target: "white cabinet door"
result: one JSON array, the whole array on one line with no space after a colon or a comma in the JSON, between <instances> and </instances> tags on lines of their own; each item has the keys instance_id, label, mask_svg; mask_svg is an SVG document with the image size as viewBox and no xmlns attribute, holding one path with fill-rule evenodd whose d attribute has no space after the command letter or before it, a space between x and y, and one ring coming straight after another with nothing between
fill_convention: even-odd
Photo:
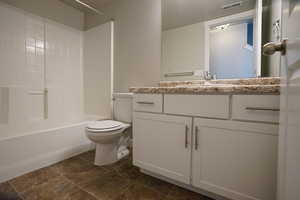
<instances>
[{"instance_id":1,"label":"white cabinet door","mask_svg":"<svg viewBox=\"0 0 300 200\"><path fill-rule=\"evenodd\" d=\"M190 184L191 146L191 134L192 118L186 117L171 116L159 114L154 114L134 112L133 127L133 164L141 168L186 184Z\"/></svg>"},{"instance_id":2,"label":"white cabinet door","mask_svg":"<svg viewBox=\"0 0 300 200\"><path fill-rule=\"evenodd\" d=\"M192 184L196 187L221 195L234 200L275 200L276 192L277 145L278 139L278 125L269 124L227 121L223 120L195 119L194 124L194 139L195 147L193 151L192 178ZM196 144L198 144L198 148L196 150Z\"/></svg>"}]
</instances>

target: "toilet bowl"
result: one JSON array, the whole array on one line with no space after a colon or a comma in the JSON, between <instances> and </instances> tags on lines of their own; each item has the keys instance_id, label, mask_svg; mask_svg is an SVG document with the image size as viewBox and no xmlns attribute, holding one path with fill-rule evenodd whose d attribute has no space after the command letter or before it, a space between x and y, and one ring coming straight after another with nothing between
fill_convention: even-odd
<instances>
[{"instance_id":1,"label":"toilet bowl","mask_svg":"<svg viewBox=\"0 0 300 200\"><path fill-rule=\"evenodd\" d=\"M132 93L119 93L113 95L114 99L114 104L113 115L115 120L108 120L94 121L89 123L86 127L86 135L90 140L96 144L96 149L95 160L94 164L98 166L108 165L116 162L124 157L130 153L126 145L122 144L122 140L123 141L130 136L125 132L131 127L132 115Z\"/></svg>"},{"instance_id":2,"label":"toilet bowl","mask_svg":"<svg viewBox=\"0 0 300 200\"><path fill-rule=\"evenodd\" d=\"M114 163L119 160L127 154L129 153L128 149L121 145L120 146L120 141L121 137L125 137L124 132L131 126L128 124L111 120L105 120L101 121L95 121L88 124L86 128L86 134L89 139L96 144L95 165L99 166L106 165Z\"/></svg>"}]
</instances>

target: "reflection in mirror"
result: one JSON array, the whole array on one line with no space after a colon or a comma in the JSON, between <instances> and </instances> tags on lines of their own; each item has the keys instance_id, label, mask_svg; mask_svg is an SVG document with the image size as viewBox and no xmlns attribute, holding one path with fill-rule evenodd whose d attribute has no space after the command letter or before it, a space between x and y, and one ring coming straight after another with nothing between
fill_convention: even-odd
<instances>
[{"instance_id":1,"label":"reflection in mirror","mask_svg":"<svg viewBox=\"0 0 300 200\"><path fill-rule=\"evenodd\" d=\"M236 78L246 78L257 77L268 74L262 72L261 46L262 44L262 21L263 9L262 0L243 0L239 1L225 0L204 1L194 0L162 0L162 32L162 46L161 75L162 80L181 80L210 79L215 78L219 79Z\"/></svg>"},{"instance_id":2,"label":"reflection in mirror","mask_svg":"<svg viewBox=\"0 0 300 200\"><path fill-rule=\"evenodd\" d=\"M206 48L208 52L208 59L205 66L209 66L206 70L208 71L216 77L221 79L232 78L243 78L256 77L257 75L254 60L254 51L253 42L254 38L253 29L254 13L252 9L250 11L232 15L214 20L206 22L205 29L207 32L206 39L207 41Z\"/></svg>"}]
</instances>

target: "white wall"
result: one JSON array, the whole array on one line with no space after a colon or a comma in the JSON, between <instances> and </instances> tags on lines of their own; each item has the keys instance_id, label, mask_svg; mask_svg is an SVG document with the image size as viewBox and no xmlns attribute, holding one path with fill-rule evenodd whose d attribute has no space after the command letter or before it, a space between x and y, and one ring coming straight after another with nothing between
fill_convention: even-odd
<instances>
[{"instance_id":1,"label":"white wall","mask_svg":"<svg viewBox=\"0 0 300 200\"><path fill-rule=\"evenodd\" d=\"M210 31L210 72L217 75L217 78L247 78L256 76L254 65L253 51L251 51L245 48L247 41L247 23L232 25L225 30L214 30Z\"/></svg>"},{"instance_id":2,"label":"white wall","mask_svg":"<svg viewBox=\"0 0 300 200\"><path fill-rule=\"evenodd\" d=\"M83 85L81 56L82 46L81 31L29 14L19 9L0 3L0 19L10 19L8 20L0 20L0 58L1 62L0 69L0 84L2 104L8 105L8 116L2 116L7 114L0 112L0 119L8 119L0 121L0 139L8 138L27 134L33 131L41 130L71 124L83 120ZM45 117L44 107L47 103L43 101L45 96L35 93L44 91L44 87L48 89L48 119L44 119ZM9 90L4 93L3 90Z\"/></svg>"},{"instance_id":3,"label":"white wall","mask_svg":"<svg viewBox=\"0 0 300 200\"><path fill-rule=\"evenodd\" d=\"M115 59L114 90L117 92L127 92L130 86L152 86L157 85L160 80L160 69L161 47L161 0L123 0L114 2L101 9L106 15L115 20ZM87 29L91 28L103 23L103 16L91 15L87 15L85 20Z\"/></svg>"},{"instance_id":4,"label":"white wall","mask_svg":"<svg viewBox=\"0 0 300 200\"><path fill-rule=\"evenodd\" d=\"M162 36L162 66L161 80L172 80L172 78L165 78L164 75L165 73L176 72L188 72L198 70L204 70L204 48L205 50L204 41L204 23L199 23L195 24L177 28L163 31ZM199 79L199 77L194 76L192 77L182 77L182 79ZM178 76L174 78L178 81Z\"/></svg>"},{"instance_id":5,"label":"white wall","mask_svg":"<svg viewBox=\"0 0 300 200\"><path fill-rule=\"evenodd\" d=\"M88 30L84 33L84 83L85 105L85 113L89 115L93 115L100 116L103 118L111 118L111 52L111 23L107 23Z\"/></svg>"}]
</instances>

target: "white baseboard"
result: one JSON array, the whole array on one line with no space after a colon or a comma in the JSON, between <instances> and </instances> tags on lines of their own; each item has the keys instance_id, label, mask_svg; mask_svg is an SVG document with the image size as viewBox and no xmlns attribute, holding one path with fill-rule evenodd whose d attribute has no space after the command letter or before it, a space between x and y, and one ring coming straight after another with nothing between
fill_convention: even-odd
<instances>
[{"instance_id":1,"label":"white baseboard","mask_svg":"<svg viewBox=\"0 0 300 200\"><path fill-rule=\"evenodd\" d=\"M11 179L32 171L51 165L71 157L89 150L92 148L91 142L86 138L84 130L85 125L80 125L76 126L68 127L51 131L42 132L30 135L18 137L0 141L0 183Z\"/></svg>"}]
</instances>

